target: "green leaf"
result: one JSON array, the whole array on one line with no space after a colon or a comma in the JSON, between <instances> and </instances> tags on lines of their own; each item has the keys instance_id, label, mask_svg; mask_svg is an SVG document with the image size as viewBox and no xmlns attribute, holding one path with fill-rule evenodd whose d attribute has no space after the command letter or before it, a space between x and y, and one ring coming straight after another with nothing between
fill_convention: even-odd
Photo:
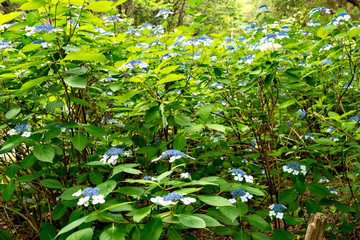
<instances>
[{"instance_id":1,"label":"green leaf","mask_svg":"<svg viewBox=\"0 0 360 240\"><path fill-rule=\"evenodd\" d=\"M162 74L166 74L165 75L170 73L174 71L178 68L180 67L177 65L174 66L171 66L163 68L161 71Z\"/></svg>"},{"instance_id":2,"label":"green leaf","mask_svg":"<svg viewBox=\"0 0 360 240\"><path fill-rule=\"evenodd\" d=\"M267 235L263 233L259 232L254 232L252 233L251 234L252 238L255 240L271 240L271 238Z\"/></svg>"},{"instance_id":3,"label":"green leaf","mask_svg":"<svg viewBox=\"0 0 360 240\"><path fill-rule=\"evenodd\" d=\"M52 102L51 102L46 105L46 110L50 112L51 112L57 108L60 108L64 106L64 102L61 100L56 100Z\"/></svg>"},{"instance_id":4,"label":"green leaf","mask_svg":"<svg viewBox=\"0 0 360 240\"><path fill-rule=\"evenodd\" d=\"M163 230L163 224L161 219L159 218L155 218L146 223L141 235L141 240L158 240L160 237Z\"/></svg>"},{"instance_id":5,"label":"green leaf","mask_svg":"<svg viewBox=\"0 0 360 240\"><path fill-rule=\"evenodd\" d=\"M10 12L12 13L1 15L0 16L0 25L1 25L5 23L10 21L19 16L20 12Z\"/></svg>"},{"instance_id":6,"label":"green leaf","mask_svg":"<svg viewBox=\"0 0 360 240\"><path fill-rule=\"evenodd\" d=\"M26 3L19 7L19 9L26 10L31 10L38 9L46 5L47 5L47 3L43 1L39 0L33 0L35 1L30 1Z\"/></svg>"},{"instance_id":7,"label":"green leaf","mask_svg":"<svg viewBox=\"0 0 360 240\"><path fill-rule=\"evenodd\" d=\"M297 99L296 101L296 98L294 98L289 100L285 102L284 102L279 105L279 109L287 108L289 106L295 103L296 103Z\"/></svg>"},{"instance_id":8,"label":"green leaf","mask_svg":"<svg viewBox=\"0 0 360 240\"><path fill-rule=\"evenodd\" d=\"M96 12L107 12L112 9L113 2L107 1L96 1L98 2L93 2L89 4L86 8Z\"/></svg>"},{"instance_id":9,"label":"green leaf","mask_svg":"<svg viewBox=\"0 0 360 240\"><path fill-rule=\"evenodd\" d=\"M44 173L41 171L36 171L38 172L34 172L34 173L22 176L16 179L17 182L25 182L32 181L40 177L42 177L40 176Z\"/></svg>"},{"instance_id":10,"label":"green leaf","mask_svg":"<svg viewBox=\"0 0 360 240\"><path fill-rule=\"evenodd\" d=\"M121 104L131 99L132 97L141 92L142 91L133 91L129 92L125 94L120 96L116 96L114 97L117 101L116 100L116 104Z\"/></svg>"},{"instance_id":11,"label":"green leaf","mask_svg":"<svg viewBox=\"0 0 360 240\"><path fill-rule=\"evenodd\" d=\"M222 132L226 132L226 127L222 125L216 124L206 124L206 125L208 128Z\"/></svg>"},{"instance_id":12,"label":"green leaf","mask_svg":"<svg viewBox=\"0 0 360 240\"><path fill-rule=\"evenodd\" d=\"M254 195L261 196L265 196L265 193L262 191L256 188L251 187L247 186L242 186L243 189L248 192Z\"/></svg>"},{"instance_id":13,"label":"green leaf","mask_svg":"<svg viewBox=\"0 0 360 240\"><path fill-rule=\"evenodd\" d=\"M283 230L279 229L274 229L273 232L273 240L284 240L293 239L295 238L293 234L292 234L288 231Z\"/></svg>"},{"instance_id":14,"label":"green leaf","mask_svg":"<svg viewBox=\"0 0 360 240\"><path fill-rule=\"evenodd\" d=\"M64 59L65 60L69 60L86 61L93 61L106 62L106 58L103 54L93 51L85 51L81 50L79 51L74 51L69 53Z\"/></svg>"},{"instance_id":15,"label":"green leaf","mask_svg":"<svg viewBox=\"0 0 360 240\"><path fill-rule=\"evenodd\" d=\"M353 231L354 229L354 225L350 223L344 222L343 222L340 227L340 229L341 229L343 233L349 233Z\"/></svg>"},{"instance_id":16,"label":"green leaf","mask_svg":"<svg viewBox=\"0 0 360 240\"><path fill-rule=\"evenodd\" d=\"M83 134L81 133L76 134L74 137L73 137L71 141L72 141L74 148L78 150L79 151L81 151L88 145L89 141L87 137Z\"/></svg>"},{"instance_id":17,"label":"green leaf","mask_svg":"<svg viewBox=\"0 0 360 240\"><path fill-rule=\"evenodd\" d=\"M174 118L175 122L181 126L186 126L190 125L190 121L191 122L189 117L182 115L176 115Z\"/></svg>"},{"instance_id":18,"label":"green leaf","mask_svg":"<svg viewBox=\"0 0 360 240\"><path fill-rule=\"evenodd\" d=\"M332 195L331 194L328 188L323 185L319 183L312 182L311 184L310 182L307 186L310 192L317 195L325 197L328 196Z\"/></svg>"},{"instance_id":19,"label":"green leaf","mask_svg":"<svg viewBox=\"0 0 360 240\"><path fill-rule=\"evenodd\" d=\"M104 197L105 197L112 192L115 188L117 184L116 181L112 180L108 180L110 181L107 181L98 185L97 186L98 190L99 188L100 194L104 195Z\"/></svg>"},{"instance_id":20,"label":"green leaf","mask_svg":"<svg viewBox=\"0 0 360 240\"><path fill-rule=\"evenodd\" d=\"M254 214L252 215L250 215L246 216L247 219L249 223L255 226L264 231L271 231L271 227L270 227L269 223L268 223L258 215Z\"/></svg>"},{"instance_id":21,"label":"green leaf","mask_svg":"<svg viewBox=\"0 0 360 240\"><path fill-rule=\"evenodd\" d=\"M91 183L96 185L102 183L103 181L103 175L98 171L94 170L90 172L89 177Z\"/></svg>"},{"instance_id":22,"label":"green leaf","mask_svg":"<svg viewBox=\"0 0 360 240\"><path fill-rule=\"evenodd\" d=\"M40 232L40 239L43 240L54 240L56 236L56 230L53 226L52 224L46 222L42 222Z\"/></svg>"},{"instance_id":23,"label":"green leaf","mask_svg":"<svg viewBox=\"0 0 360 240\"><path fill-rule=\"evenodd\" d=\"M200 218L204 220L206 224L206 227L215 227L224 226L221 224L215 219L207 215L203 214L192 214L192 215Z\"/></svg>"},{"instance_id":24,"label":"green leaf","mask_svg":"<svg viewBox=\"0 0 360 240\"><path fill-rule=\"evenodd\" d=\"M337 26L331 25L325 25L327 26L320 27L317 32L317 35L321 38L323 38L330 34L336 27Z\"/></svg>"},{"instance_id":25,"label":"green leaf","mask_svg":"<svg viewBox=\"0 0 360 240\"><path fill-rule=\"evenodd\" d=\"M211 105L207 105L205 106L200 108L198 112L200 118L204 121L206 121L206 120L211 114L211 110L212 112L213 106Z\"/></svg>"},{"instance_id":26,"label":"green leaf","mask_svg":"<svg viewBox=\"0 0 360 240\"><path fill-rule=\"evenodd\" d=\"M137 166L137 164L124 164L116 166L113 170L112 176L113 176L121 172L125 172L131 174L141 174L142 172L140 170L136 169L133 168Z\"/></svg>"},{"instance_id":27,"label":"green leaf","mask_svg":"<svg viewBox=\"0 0 360 240\"><path fill-rule=\"evenodd\" d=\"M97 137L102 137L107 135L106 131L102 128L97 126L85 126L84 128L86 132L87 132L91 135Z\"/></svg>"},{"instance_id":28,"label":"green leaf","mask_svg":"<svg viewBox=\"0 0 360 240\"><path fill-rule=\"evenodd\" d=\"M77 88L85 88L87 84L86 78L85 80L83 77L75 76L71 76L66 78L65 77L64 81L66 84L72 87Z\"/></svg>"},{"instance_id":29,"label":"green leaf","mask_svg":"<svg viewBox=\"0 0 360 240\"><path fill-rule=\"evenodd\" d=\"M86 228L73 233L68 237L67 236L66 240L87 240L92 239L93 233L93 229L91 228Z\"/></svg>"},{"instance_id":30,"label":"green leaf","mask_svg":"<svg viewBox=\"0 0 360 240\"><path fill-rule=\"evenodd\" d=\"M240 213L238 208L234 206L221 206L223 207L219 207L220 212L222 213L233 222L238 216L239 218L239 213Z\"/></svg>"},{"instance_id":31,"label":"green leaf","mask_svg":"<svg viewBox=\"0 0 360 240\"><path fill-rule=\"evenodd\" d=\"M211 195L199 195L198 198L202 201L212 206L232 206L232 205L229 200L223 197Z\"/></svg>"},{"instance_id":32,"label":"green leaf","mask_svg":"<svg viewBox=\"0 0 360 240\"><path fill-rule=\"evenodd\" d=\"M184 78L186 77L182 74L171 74L167 75L167 77L162 79L156 83L156 85L160 85L160 84L176 81Z\"/></svg>"},{"instance_id":33,"label":"green leaf","mask_svg":"<svg viewBox=\"0 0 360 240\"><path fill-rule=\"evenodd\" d=\"M320 205L314 201L310 199L307 199L305 202L305 206L307 211L310 215L310 213L322 212L322 209Z\"/></svg>"},{"instance_id":34,"label":"green leaf","mask_svg":"<svg viewBox=\"0 0 360 240\"><path fill-rule=\"evenodd\" d=\"M177 136L174 140L173 144L173 148L177 150L183 150L186 144L186 140L185 137L181 136Z\"/></svg>"},{"instance_id":35,"label":"green leaf","mask_svg":"<svg viewBox=\"0 0 360 240\"><path fill-rule=\"evenodd\" d=\"M8 232L3 230L3 229L0 228L0 239L3 240L13 240L13 239Z\"/></svg>"},{"instance_id":36,"label":"green leaf","mask_svg":"<svg viewBox=\"0 0 360 240\"><path fill-rule=\"evenodd\" d=\"M120 227L113 225L108 228L105 229L101 234L99 238L99 240L125 240L125 236L124 231Z\"/></svg>"},{"instance_id":37,"label":"green leaf","mask_svg":"<svg viewBox=\"0 0 360 240\"><path fill-rule=\"evenodd\" d=\"M54 148L50 145L44 144L42 145L38 144L34 146L33 152L34 156L39 160L44 162L48 162L52 163L53 161L54 155L55 157L55 152Z\"/></svg>"},{"instance_id":38,"label":"green leaf","mask_svg":"<svg viewBox=\"0 0 360 240\"><path fill-rule=\"evenodd\" d=\"M177 215L179 219L180 223L188 227L195 228L204 228L206 227L206 223L202 218L192 215L184 214L181 214Z\"/></svg>"},{"instance_id":39,"label":"green leaf","mask_svg":"<svg viewBox=\"0 0 360 240\"><path fill-rule=\"evenodd\" d=\"M152 206L149 206L145 207L135 210L133 218L135 222L139 222L144 219L144 218L150 214Z\"/></svg>"},{"instance_id":40,"label":"green leaf","mask_svg":"<svg viewBox=\"0 0 360 240\"><path fill-rule=\"evenodd\" d=\"M14 164L10 165L9 167L7 167L6 171L6 175L11 179L13 179L17 172L18 172L19 168L20 167L16 164Z\"/></svg>"},{"instance_id":41,"label":"green leaf","mask_svg":"<svg viewBox=\"0 0 360 240\"><path fill-rule=\"evenodd\" d=\"M16 107L11 109L5 114L5 116L7 119L11 119L15 117L20 113L21 109L20 107Z\"/></svg>"},{"instance_id":42,"label":"green leaf","mask_svg":"<svg viewBox=\"0 0 360 240\"><path fill-rule=\"evenodd\" d=\"M83 223L88 217L89 216L85 216L81 218L74 221L67 225L63 228L61 229L57 235L58 236L62 234L72 230L74 229Z\"/></svg>"},{"instance_id":43,"label":"green leaf","mask_svg":"<svg viewBox=\"0 0 360 240\"><path fill-rule=\"evenodd\" d=\"M348 33L349 38L351 38L355 37L355 36L360 34L360 28L358 25L358 27L351 29Z\"/></svg>"},{"instance_id":44,"label":"green leaf","mask_svg":"<svg viewBox=\"0 0 360 240\"><path fill-rule=\"evenodd\" d=\"M6 186L3 191L2 193L2 197L4 200L5 201L9 201L15 190L15 184L14 180L11 180Z\"/></svg>"},{"instance_id":45,"label":"green leaf","mask_svg":"<svg viewBox=\"0 0 360 240\"><path fill-rule=\"evenodd\" d=\"M77 197L71 195L73 194L82 188L80 187L82 186L77 185L77 186L72 187L64 191L60 196L61 199L66 200L73 200L77 198Z\"/></svg>"},{"instance_id":46,"label":"green leaf","mask_svg":"<svg viewBox=\"0 0 360 240\"><path fill-rule=\"evenodd\" d=\"M68 207L67 207L61 203L57 206L56 207L52 213L52 218L53 220L57 220L61 218L65 213ZM56 236L56 231L55 234L54 236Z\"/></svg>"},{"instance_id":47,"label":"green leaf","mask_svg":"<svg viewBox=\"0 0 360 240\"><path fill-rule=\"evenodd\" d=\"M63 189L64 187L60 182L54 179L44 179L39 181L40 185L41 185L48 188L55 189L59 189L57 188Z\"/></svg>"},{"instance_id":48,"label":"green leaf","mask_svg":"<svg viewBox=\"0 0 360 240\"><path fill-rule=\"evenodd\" d=\"M88 70L87 68L83 67L79 67L77 68L72 68L68 70L65 71L64 74L73 75L81 75L85 74ZM80 49L76 49L75 51L79 50Z\"/></svg>"}]
</instances>

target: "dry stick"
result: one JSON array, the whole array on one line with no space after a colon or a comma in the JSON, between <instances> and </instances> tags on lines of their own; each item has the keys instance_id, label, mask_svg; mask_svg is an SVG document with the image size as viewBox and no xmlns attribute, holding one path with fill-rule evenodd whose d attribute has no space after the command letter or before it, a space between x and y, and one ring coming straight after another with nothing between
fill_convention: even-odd
<instances>
[{"instance_id":1,"label":"dry stick","mask_svg":"<svg viewBox=\"0 0 360 240\"><path fill-rule=\"evenodd\" d=\"M13 209L6 206L4 206L0 205L0 207L2 207L3 208L11 211L25 219L33 229L34 231L38 233L38 231L31 221L24 215L21 213L20 213Z\"/></svg>"},{"instance_id":2,"label":"dry stick","mask_svg":"<svg viewBox=\"0 0 360 240\"><path fill-rule=\"evenodd\" d=\"M360 140L355 139L355 138L348 133L341 129L336 127L332 124L326 120L322 118L323 117L318 114L314 112L307 110L307 111L315 116L324 122L328 124L338 130L346 135L360 145Z\"/></svg>"}]
</instances>

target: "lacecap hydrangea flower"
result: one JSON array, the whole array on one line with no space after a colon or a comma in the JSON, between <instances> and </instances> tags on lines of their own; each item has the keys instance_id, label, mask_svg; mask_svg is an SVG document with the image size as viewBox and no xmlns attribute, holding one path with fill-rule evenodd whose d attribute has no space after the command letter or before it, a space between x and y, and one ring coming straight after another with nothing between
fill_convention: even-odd
<instances>
[{"instance_id":1,"label":"lacecap hydrangea flower","mask_svg":"<svg viewBox=\"0 0 360 240\"><path fill-rule=\"evenodd\" d=\"M156 181L156 178L154 177L148 176L144 176L143 179L144 180Z\"/></svg>"},{"instance_id":2,"label":"lacecap hydrangea flower","mask_svg":"<svg viewBox=\"0 0 360 240\"><path fill-rule=\"evenodd\" d=\"M252 176L246 174L243 170L239 169L234 169L231 174L234 176L234 180L241 181L245 180L245 182L252 183L254 182L254 180Z\"/></svg>"},{"instance_id":3,"label":"lacecap hydrangea flower","mask_svg":"<svg viewBox=\"0 0 360 240\"><path fill-rule=\"evenodd\" d=\"M265 43L259 46L260 51L273 51L271 52L279 50L282 46L282 45L276 43L270 42L266 42L268 43Z\"/></svg>"},{"instance_id":4,"label":"lacecap hydrangea flower","mask_svg":"<svg viewBox=\"0 0 360 240\"><path fill-rule=\"evenodd\" d=\"M330 181L324 176L318 181L321 183L326 182L324 183L329 183Z\"/></svg>"},{"instance_id":5,"label":"lacecap hydrangea flower","mask_svg":"<svg viewBox=\"0 0 360 240\"><path fill-rule=\"evenodd\" d=\"M195 159L190 156L180 151L176 150L166 150L166 151L162 153L159 157L152 160L152 162L155 162L167 157L171 157L170 158L169 162L171 163L178 159L183 157L186 158Z\"/></svg>"},{"instance_id":6,"label":"lacecap hydrangea flower","mask_svg":"<svg viewBox=\"0 0 360 240\"><path fill-rule=\"evenodd\" d=\"M312 134L306 133L302 136L304 139L308 139L315 140L314 136Z\"/></svg>"},{"instance_id":7,"label":"lacecap hydrangea flower","mask_svg":"<svg viewBox=\"0 0 360 240\"><path fill-rule=\"evenodd\" d=\"M196 198L187 197L183 198L185 194L171 193L168 194L168 195L161 197L160 196L154 197L150 199L151 202L159 204L159 205L164 206L175 205L179 200L183 202L186 205L190 205L188 204L196 202Z\"/></svg>"},{"instance_id":8,"label":"lacecap hydrangea flower","mask_svg":"<svg viewBox=\"0 0 360 240\"><path fill-rule=\"evenodd\" d=\"M241 188L240 188L236 190L229 191L232 195L232 199L228 200L232 203L235 203L236 201L237 196L239 196L242 203L243 202L247 202L248 200L253 198L253 195L250 194L243 189Z\"/></svg>"},{"instance_id":9,"label":"lacecap hydrangea flower","mask_svg":"<svg viewBox=\"0 0 360 240\"><path fill-rule=\"evenodd\" d=\"M306 173L306 166L302 165L298 164L300 163L293 162L287 165L283 166L283 171L294 175L299 175L297 174L302 173L304 176Z\"/></svg>"},{"instance_id":10,"label":"lacecap hydrangea flower","mask_svg":"<svg viewBox=\"0 0 360 240\"><path fill-rule=\"evenodd\" d=\"M21 132L21 136L25 137L29 137L31 134L30 129L31 131L31 125L26 123L23 123L19 125L14 128L9 130L8 132L7 130L7 134L11 135L9 136L20 134Z\"/></svg>"},{"instance_id":11,"label":"lacecap hydrangea flower","mask_svg":"<svg viewBox=\"0 0 360 240\"><path fill-rule=\"evenodd\" d=\"M268 207L272 210L269 212L269 216L274 216L274 217L279 219L283 219L284 214L283 211L287 209L284 205L278 204L273 204Z\"/></svg>"},{"instance_id":12,"label":"lacecap hydrangea flower","mask_svg":"<svg viewBox=\"0 0 360 240\"><path fill-rule=\"evenodd\" d=\"M339 193L332 187L328 187L328 189L329 189L331 194L333 194L337 195Z\"/></svg>"},{"instance_id":13,"label":"lacecap hydrangea flower","mask_svg":"<svg viewBox=\"0 0 360 240\"><path fill-rule=\"evenodd\" d=\"M99 195L100 192L98 188L87 188L83 190L79 190L73 194L71 195L73 196L80 197L78 196L84 195L84 197L81 197L78 202L77 205L82 206L80 205L84 205L86 207L90 206L89 205L90 197L92 200L92 204L101 204L105 203L104 195Z\"/></svg>"},{"instance_id":14,"label":"lacecap hydrangea flower","mask_svg":"<svg viewBox=\"0 0 360 240\"><path fill-rule=\"evenodd\" d=\"M144 68L148 67L148 64L140 60L131 60L131 61L126 63L121 66L118 70L126 68L130 69L139 68L141 69Z\"/></svg>"},{"instance_id":15,"label":"lacecap hydrangea flower","mask_svg":"<svg viewBox=\"0 0 360 240\"><path fill-rule=\"evenodd\" d=\"M323 11L328 14L332 13L331 12L331 10L325 7L320 7L312 9L309 13L310 17L315 13L319 11Z\"/></svg>"},{"instance_id":16,"label":"lacecap hydrangea flower","mask_svg":"<svg viewBox=\"0 0 360 240\"><path fill-rule=\"evenodd\" d=\"M186 172L184 173L182 173L180 174L180 178L190 178L190 173Z\"/></svg>"},{"instance_id":17,"label":"lacecap hydrangea flower","mask_svg":"<svg viewBox=\"0 0 360 240\"><path fill-rule=\"evenodd\" d=\"M311 20L308 24L308 26L312 27L317 26L321 26L321 25L318 21L314 20Z\"/></svg>"},{"instance_id":18,"label":"lacecap hydrangea flower","mask_svg":"<svg viewBox=\"0 0 360 240\"><path fill-rule=\"evenodd\" d=\"M296 113L296 115L300 118L304 118L306 115L306 111L303 109L299 109Z\"/></svg>"},{"instance_id":19,"label":"lacecap hydrangea flower","mask_svg":"<svg viewBox=\"0 0 360 240\"><path fill-rule=\"evenodd\" d=\"M165 18L163 19L167 19L167 18L170 14L174 14L174 12L172 12L172 11L168 9L163 9L165 10L160 10L156 16L154 17L158 17L162 16Z\"/></svg>"},{"instance_id":20,"label":"lacecap hydrangea flower","mask_svg":"<svg viewBox=\"0 0 360 240\"><path fill-rule=\"evenodd\" d=\"M123 145L119 145L119 146L110 149L105 153L100 161L104 163L102 164L106 164L106 163L114 165L117 163L117 158L118 160L119 155L124 156L129 156L130 154L129 152L125 152L125 150L128 150L127 146Z\"/></svg>"},{"instance_id":21,"label":"lacecap hydrangea flower","mask_svg":"<svg viewBox=\"0 0 360 240\"><path fill-rule=\"evenodd\" d=\"M269 7L267 5L264 5L260 6L257 10L257 12L265 12L270 11Z\"/></svg>"}]
</instances>

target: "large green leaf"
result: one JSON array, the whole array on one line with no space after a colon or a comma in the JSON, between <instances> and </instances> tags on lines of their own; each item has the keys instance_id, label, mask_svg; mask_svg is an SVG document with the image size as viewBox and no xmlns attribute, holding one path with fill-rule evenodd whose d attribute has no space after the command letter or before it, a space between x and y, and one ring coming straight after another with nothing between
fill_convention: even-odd
<instances>
[{"instance_id":1,"label":"large green leaf","mask_svg":"<svg viewBox=\"0 0 360 240\"><path fill-rule=\"evenodd\" d=\"M314 183L309 183L307 186L310 192L317 195L325 197L331 195L331 194L328 188L323 185L322 184L313 182Z\"/></svg>"},{"instance_id":2,"label":"large green leaf","mask_svg":"<svg viewBox=\"0 0 360 240\"><path fill-rule=\"evenodd\" d=\"M81 151L88 145L89 141L87 137L83 134L81 133L76 134L74 137L73 137L71 141L72 141L74 148L78 150L79 151Z\"/></svg>"},{"instance_id":3,"label":"large green leaf","mask_svg":"<svg viewBox=\"0 0 360 240\"><path fill-rule=\"evenodd\" d=\"M15 183L12 179L6 186L4 189L2 193L2 197L5 201L9 201L13 194L15 190Z\"/></svg>"},{"instance_id":4,"label":"large green leaf","mask_svg":"<svg viewBox=\"0 0 360 240\"><path fill-rule=\"evenodd\" d=\"M78 51L71 52L63 59L66 60L70 60L87 61L95 61L104 62L106 61L106 57L102 54L94 51L85 51L82 50Z\"/></svg>"},{"instance_id":5,"label":"large green leaf","mask_svg":"<svg viewBox=\"0 0 360 240\"><path fill-rule=\"evenodd\" d=\"M155 218L153 219L152 219L148 222L146 224L141 234L141 236L140 240L158 240L160 237L163 230L163 224L161 219L159 218Z\"/></svg>"},{"instance_id":6,"label":"large green leaf","mask_svg":"<svg viewBox=\"0 0 360 240\"><path fill-rule=\"evenodd\" d=\"M66 240L87 240L92 239L93 233L93 229L91 228L86 228L73 233L68 237L67 236Z\"/></svg>"},{"instance_id":7,"label":"large green leaf","mask_svg":"<svg viewBox=\"0 0 360 240\"><path fill-rule=\"evenodd\" d=\"M14 178L14 177L18 171L19 170L19 166L17 164L14 164L10 165L10 166L6 168L6 174L10 179Z\"/></svg>"},{"instance_id":8,"label":"large green leaf","mask_svg":"<svg viewBox=\"0 0 360 240\"><path fill-rule=\"evenodd\" d=\"M56 230L53 226L52 224L46 222L42 222L40 232L40 239L43 240L54 240L56 236Z\"/></svg>"},{"instance_id":9,"label":"large green leaf","mask_svg":"<svg viewBox=\"0 0 360 240\"><path fill-rule=\"evenodd\" d=\"M271 227L270 227L269 223L268 223L258 215L254 214L246 216L248 222L255 226L264 231L271 231Z\"/></svg>"},{"instance_id":10,"label":"large green leaf","mask_svg":"<svg viewBox=\"0 0 360 240\"><path fill-rule=\"evenodd\" d=\"M86 8L96 12L107 12L112 9L113 2L109 1L96 1L98 2L93 2L89 4Z\"/></svg>"},{"instance_id":11,"label":"large green leaf","mask_svg":"<svg viewBox=\"0 0 360 240\"><path fill-rule=\"evenodd\" d=\"M212 206L232 206L232 205L229 200L223 197L211 195L199 195L198 198L202 201Z\"/></svg>"},{"instance_id":12,"label":"large green leaf","mask_svg":"<svg viewBox=\"0 0 360 240\"><path fill-rule=\"evenodd\" d=\"M83 217L78 219L74 221L67 225L58 232L57 236L61 235L61 234L65 233L74 229L83 223L88 217L89 216L85 216Z\"/></svg>"},{"instance_id":13,"label":"large green leaf","mask_svg":"<svg viewBox=\"0 0 360 240\"><path fill-rule=\"evenodd\" d=\"M65 77L64 81L66 84L72 87L77 88L85 88L87 84L86 78L85 80L83 77L77 76L71 76L66 78Z\"/></svg>"},{"instance_id":14,"label":"large green leaf","mask_svg":"<svg viewBox=\"0 0 360 240\"><path fill-rule=\"evenodd\" d=\"M144 219L144 218L150 214L152 206L149 206L145 207L138 209L134 212L134 214L133 218L135 222L139 222Z\"/></svg>"},{"instance_id":15,"label":"large green leaf","mask_svg":"<svg viewBox=\"0 0 360 240\"><path fill-rule=\"evenodd\" d=\"M206 226L206 222L201 218L200 217L188 214L181 214L177 215L179 219L180 223L188 227L195 228L205 228Z\"/></svg>"},{"instance_id":16,"label":"large green leaf","mask_svg":"<svg viewBox=\"0 0 360 240\"><path fill-rule=\"evenodd\" d=\"M44 179L39 181L40 185L41 185L48 188L56 189L58 188L63 189L64 187L60 182L54 179Z\"/></svg>"},{"instance_id":17,"label":"large green leaf","mask_svg":"<svg viewBox=\"0 0 360 240\"><path fill-rule=\"evenodd\" d=\"M123 229L113 224L113 225L106 229L102 232L99 238L99 240L125 240L125 236L124 231Z\"/></svg>"},{"instance_id":18,"label":"large green leaf","mask_svg":"<svg viewBox=\"0 0 360 240\"><path fill-rule=\"evenodd\" d=\"M190 125L190 118L186 116L182 115L176 115L174 119L176 123L182 126L186 126Z\"/></svg>"},{"instance_id":19,"label":"large green leaf","mask_svg":"<svg viewBox=\"0 0 360 240\"><path fill-rule=\"evenodd\" d=\"M48 162L52 163L55 155L55 151L53 147L49 145L45 144L42 145L38 144L34 146L33 152L34 156L39 160L44 162Z\"/></svg>"}]
</instances>

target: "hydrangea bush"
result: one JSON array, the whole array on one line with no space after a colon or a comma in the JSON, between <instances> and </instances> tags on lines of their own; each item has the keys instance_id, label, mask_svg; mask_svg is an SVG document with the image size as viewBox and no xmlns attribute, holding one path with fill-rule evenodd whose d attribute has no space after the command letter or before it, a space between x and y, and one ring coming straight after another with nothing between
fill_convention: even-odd
<instances>
[{"instance_id":1,"label":"hydrangea bush","mask_svg":"<svg viewBox=\"0 0 360 240\"><path fill-rule=\"evenodd\" d=\"M271 10L265 5L259 7L256 22L240 26L241 34L234 40L222 33L194 37L194 28L184 26L169 30L168 23L174 13L171 9L160 10L155 16L161 25L146 24L124 28L125 20L116 15L115 7L123 2L97 2L61 1L47 3L29 0L19 8L25 11L1 15L0 49L1 109L1 209L12 209L34 232L40 239L181 239L185 229L208 229L219 235L230 235L234 239L291 239L304 236L310 213L324 212L330 219L325 232L327 239L336 239L340 236L353 236L360 215L359 200L359 128L358 77L360 28L344 10L335 13L329 9L320 7L310 11L308 25L301 26L290 20L275 22L265 16Z\"/></svg>"}]
</instances>

